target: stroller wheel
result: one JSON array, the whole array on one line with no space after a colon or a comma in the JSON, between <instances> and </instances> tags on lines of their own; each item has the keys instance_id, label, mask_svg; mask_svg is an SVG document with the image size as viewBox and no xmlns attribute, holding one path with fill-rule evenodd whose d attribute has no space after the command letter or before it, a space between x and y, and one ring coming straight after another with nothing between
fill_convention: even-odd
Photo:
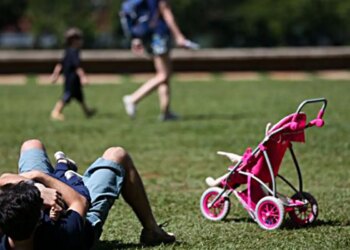
<instances>
[{"instance_id":1,"label":"stroller wheel","mask_svg":"<svg viewBox=\"0 0 350 250\"><path fill-rule=\"evenodd\" d=\"M230 209L230 200L224 195L221 196L218 201L217 201L210 207L209 207L211 203L223 190L222 188L216 187L212 187L210 188L209 188L202 194L200 202L200 208L202 213L204 217L210 220L215 221L223 220L228 214Z\"/></svg>"},{"instance_id":2,"label":"stroller wheel","mask_svg":"<svg viewBox=\"0 0 350 250\"><path fill-rule=\"evenodd\" d=\"M306 192L299 192L290 197L294 200L298 200L302 202L305 202L305 205L299 206L295 206L293 210L289 212L289 214L293 222L299 226L309 225L315 221L318 215L318 205L316 199L310 194Z\"/></svg>"},{"instance_id":3,"label":"stroller wheel","mask_svg":"<svg viewBox=\"0 0 350 250\"><path fill-rule=\"evenodd\" d=\"M272 196L268 196L263 198L257 203L255 214L256 220L257 222L260 227L267 230L272 230L276 229L280 227L283 221L284 215L284 207L280 201L276 198Z\"/></svg>"}]
</instances>

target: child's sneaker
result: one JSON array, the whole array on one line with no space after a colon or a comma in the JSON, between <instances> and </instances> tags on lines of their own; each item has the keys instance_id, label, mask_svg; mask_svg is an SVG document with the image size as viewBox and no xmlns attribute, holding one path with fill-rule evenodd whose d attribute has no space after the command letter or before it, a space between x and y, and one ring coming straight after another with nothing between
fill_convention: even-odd
<instances>
[{"instance_id":1,"label":"child's sneaker","mask_svg":"<svg viewBox=\"0 0 350 250\"><path fill-rule=\"evenodd\" d=\"M125 109L125 110L127 114L130 118L135 118L136 114L136 105L132 102L131 97L132 96L127 95L123 97L123 101Z\"/></svg>"},{"instance_id":2,"label":"child's sneaker","mask_svg":"<svg viewBox=\"0 0 350 250\"><path fill-rule=\"evenodd\" d=\"M159 116L159 120L162 121L175 121L180 119L178 115L172 112L169 112L165 114L162 114Z\"/></svg>"},{"instance_id":3,"label":"child's sneaker","mask_svg":"<svg viewBox=\"0 0 350 250\"><path fill-rule=\"evenodd\" d=\"M86 118L90 118L96 114L97 112L97 110L93 108L92 109L88 109L85 114L86 116Z\"/></svg>"},{"instance_id":4,"label":"child's sneaker","mask_svg":"<svg viewBox=\"0 0 350 250\"><path fill-rule=\"evenodd\" d=\"M69 180L74 177L75 177L80 180L84 179L83 178L83 176L72 170L67 170L69 171L66 171L64 175L65 175L66 179Z\"/></svg>"},{"instance_id":5,"label":"child's sneaker","mask_svg":"<svg viewBox=\"0 0 350 250\"><path fill-rule=\"evenodd\" d=\"M61 151L57 151L54 155L55 159L56 159L57 163L62 163L67 164L69 169L75 171L77 171L78 167L75 161L67 157L66 157L65 153Z\"/></svg>"}]
</instances>

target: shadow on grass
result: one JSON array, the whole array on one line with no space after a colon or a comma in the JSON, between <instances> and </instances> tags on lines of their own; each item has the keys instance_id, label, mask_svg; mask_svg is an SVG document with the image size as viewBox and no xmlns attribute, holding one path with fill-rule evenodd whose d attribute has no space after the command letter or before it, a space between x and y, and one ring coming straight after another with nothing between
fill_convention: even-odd
<instances>
[{"instance_id":1,"label":"shadow on grass","mask_svg":"<svg viewBox=\"0 0 350 250\"><path fill-rule=\"evenodd\" d=\"M253 219L249 217L245 217L243 218L233 218L225 219L224 222L227 223L238 223L236 224L241 223L255 223Z\"/></svg>"},{"instance_id":2,"label":"shadow on grass","mask_svg":"<svg viewBox=\"0 0 350 250\"><path fill-rule=\"evenodd\" d=\"M181 120L184 121L193 121L212 120L235 120L242 119L248 116L248 114L195 114L193 115L187 115L181 116Z\"/></svg>"},{"instance_id":3,"label":"shadow on grass","mask_svg":"<svg viewBox=\"0 0 350 250\"><path fill-rule=\"evenodd\" d=\"M348 227L350 226L350 222L349 220L345 221L333 220L321 220L319 219L310 225L304 226L299 226L294 223L293 222L293 221L289 219L287 220L286 220L283 227L286 229L296 230L305 228L324 227Z\"/></svg>"},{"instance_id":4,"label":"shadow on grass","mask_svg":"<svg viewBox=\"0 0 350 250\"><path fill-rule=\"evenodd\" d=\"M105 250L124 249L138 249L143 248L150 249L155 247L145 247L143 246L139 243L125 243L120 241L114 240L112 241L101 241L92 249L97 250ZM178 241L173 244L168 245L171 246L185 245L184 244L184 242L180 242Z\"/></svg>"},{"instance_id":5,"label":"shadow on grass","mask_svg":"<svg viewBox=\"0 0 350 250\"><path fill-rule=\"evenodd\" d=\"M142 248L142 246L141 244L131 243L125 243L120 241L114 240L112 241L102 241L98 242L96 246L92 249L97 250L104 250L121 249L133 249Z\"/></svg>"},{"instance_id":6,"label":"shadow on grass","mask_svg":"<svg viewBox=\"0 0 350 250\"><path fill-rule=\"evenodd\" d=\"M180 120L178 121L196 121L215 120L227 120L229 121L242 119L248 116L248 114L199 114L181 115L180 113ZM101 111L96 114L92 119L96 118L105 119L115 118L117 114L118 113L106 112Z\"/></svg>"},{"instance_id":7,"label":"shadow on grass","mask_svg":"<svg viewBox=\"0 0 350 250\"><path fill-rule=\"evenodd\" d=\"M242 119L248 116L248 114L195 114L193 115L187 115L181 116L181 121L195 121L214 120L229 120L229 121Z\"/></svg>"},{"instance_id":8,"label":"shadow on grass","mask_svg":"<svg viewBox=\"0 0 350 250\"><path fill-rule=\"evenodd\" d=\"M294 223L291 219L286 219L282 225L283 228L289 230L295 230L307 228L324 227L350 227L350 220L343 221L335 220L319 220L321 219L316 220L313 224L305 226L299 226ZM246 218L235 218L225 219L224 222L227 223L247 223L251 224L252 223L256 223L252 218L248 217Z\"/></svg>"},{"instance_id":9,"label":"shadow on grass","mask_svg":"<svg viewBox=\"0 0 350 250\"><path fill-rule=\"evenodd\" d=\"M102 119L109 118L113 118L117 117L117 113L115 112L111 112L97 111L97 112L92 118L92 119L97 118L104 118Z\"/></svg>"}]
</instances>

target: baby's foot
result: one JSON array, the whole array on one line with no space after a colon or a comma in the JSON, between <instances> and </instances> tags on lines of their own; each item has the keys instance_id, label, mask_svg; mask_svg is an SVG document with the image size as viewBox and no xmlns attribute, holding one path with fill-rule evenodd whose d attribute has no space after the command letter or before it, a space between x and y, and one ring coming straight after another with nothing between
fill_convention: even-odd
<instances>
[{"instance_id":1,"label":"baby's foot","mask_svg":"<svg viewBox=\"0 0 350 250\"><path fill-rule=\"evenodd\" d=\"M62 163L67 164L69 169L75 171L79 170L78 169L78 167L75 161L67 157L66 157L65 153L61 151L57 151L54 155L55 159L56 159L57 163Z\"/></svg>"}]
</instances>

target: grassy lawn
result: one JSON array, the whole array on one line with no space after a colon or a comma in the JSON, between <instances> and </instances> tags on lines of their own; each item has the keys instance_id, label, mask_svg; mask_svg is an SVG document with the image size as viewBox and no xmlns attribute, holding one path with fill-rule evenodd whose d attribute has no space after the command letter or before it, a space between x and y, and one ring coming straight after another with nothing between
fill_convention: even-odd
<instances>
[{"instance_id":1,"label":"grassy lawn","mask_svg":"<svg viewBox=\"0 0 350 250\"><path fill-rule=\"evenodd\" d=\"M159 249L304 249L344 249L350 247L350 124L349 102L350 83L343 81L276 82L267 80L263 81L234 83L225 81L177 83L172 84L174 110L182 116L182 121L162 123L157 120L158 110L158 100L155 94L144 100L138 108L137 120L132 121L125 115L121 100L122 96L136 89L137 85L133 84L90 86L85 89L88 103L97 108L99 114L87 121L76 103L72 103L65 111L66 122L54 122L49 120L49 113L61 92L61 86L38 86L31 84L24 86L0 86L0 160L1 172L16 171L19 147L22 141L29 138L39 138L44 141L51 158L55 151L62 150L79 163L81 172L111 145L122 145L130 152L143 177L156 216L159 222L170 220L167 230L172 231L177 235L178 243L170 246L160 246ZM303 99L325 96L329 102L325 117L326 124L322 129L315 128L307 131L307 144L295 144L295 150L303 172L305 190L311 193L319 202L319 216L314 226L300 229L288 226L288 216L286 216L286 226L272 232L262 230L250 218L240 204L231 195L231 212L225 221L215 223L204 219L199 210L199 199L206 186L204 182L205 177L222 175L230 162L215 153L219 150L241 153L249 146L254 148L263 137L266 122L274 123L288 114L294 112ZM138 242L141 226L121 197L111 211L98 249L139 248ZM297 177L287 154L280 172L295 181ZM319 109L318 105L305 109L313 118Z\"/></svg>"}]
</instances>

